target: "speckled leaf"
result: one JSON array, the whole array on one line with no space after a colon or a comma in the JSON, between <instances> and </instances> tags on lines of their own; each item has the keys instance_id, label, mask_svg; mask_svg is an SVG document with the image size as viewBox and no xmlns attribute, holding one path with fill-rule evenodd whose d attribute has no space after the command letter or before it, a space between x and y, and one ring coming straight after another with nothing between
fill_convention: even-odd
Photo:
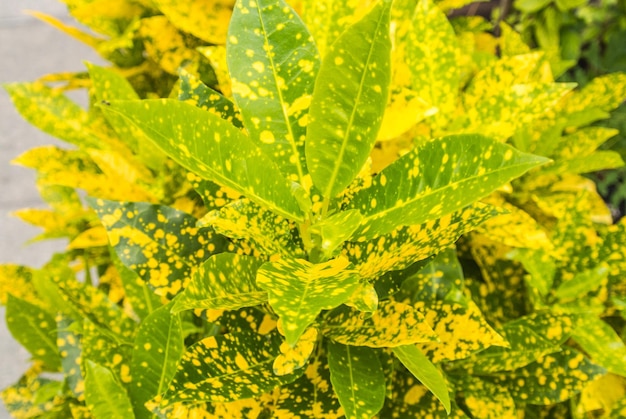
<instances>
[{"instance_id":1,"label":"speckled leaf","mask_svg":"<svg viewBox=\"0 0 626 419\"><path fill-rule=\"evenodd\" d=\"M235 104L218 92L207 86L192 74L184 70L180 70L180 83L178 97L179 100L192 104L202 109L213 113L217 115L221 118L230 122L237 128L243 128L243 123L240 112L235 109Z\"/></svg>"},{"instance_id":2,"label":"speckled leaf","mask_svg":"<svg viewBox=\"0 0 626 419\"><path fill-rule=\"evenodd\" d=\"M108 232L110 242L122 262L129 268L134 271L160 295L175 295L185 286L195 266L213 254L224 250L227 244L225 239L208 229L198 229L195 225L197 220L192 216L172 208L142 203L122 203L97 199L90 201Z\"/></svg>"},{"instance_id":3,"label":"speckled leaf","mask_svg":"<svg viewBox=\"0 0 626 419\"><path fill-rule=\"evenodd\" d=\"M135 272L124 265L116 254L114 249L110 248L111 259L120 278L124 291L124 297L130 304L134 313L142 320L159 307L161 306L161 300L159 296L155 294L147 283Z\"/></svg>"},{"instance_id":4,"label":"speckled leaf","mask_svg":"<svg viewBox=\"0 0 626 419\"><path fill-rule=\"evenodd\" d=\"M266 336L244 332L234 333L205 338L188 349L178 366L177 372L160 403L161 409L178 402L192 401L196 403L203 402L228 402L257 396L278 386L294 381L300 374L289 374L281 377L274 374L272 365L279 352L281 340L277 333Z\"/></svg>"},{"instance_id":5,"label":"speckled leaf","mask_svg":"<svg viewBox=\"0 0 626 419\"><path fill-rule=\"evenodd\" d=\"M309 115L311 119L307 130L306 159L313 182L320 190L326 202L335 196L351 183L367 159L376 139L382 120L387 100L391 74L390 65L391 42L389 36L389 25L391 1L385 0L380 2L362 19L345 30L330 48L323 61L316 81Z\"/></svg>"},{"instance_id":6,"label":"speckled leaf","mask_svg":"<svg viewBox=\"0 0 626 419\"><path fill-rule=\"evenodd\" d=\"M493 345L500 346L508 346L507 342L488 324L475 304L471 301L465 306L459 304L442 301L418 302L413 305L418 309L423 311L427 322L431 325L441 342L417 344L433 362L437 363L445 360L449 361L466 358L473 353Z\"/></svg>"},{"instance_id":7,"label":"speckled leaf","mask_svg":"<svg viewBox=\"0 0 626 419\"><path fill-rule=\"evenodd\" d=\"M358 419L370 418L377 414L383 406L385 397L385 377L377 354L373 349L355 346L350 346L329 342L327 346L328 352L328 360L330 371L330 380L347 419Z\"/></svg>"},{"instance_id":8,"label":"speckled leaf","mask_svg":"<svg viewBox=\"0 0 626 419\"><path fill-rule=\"evenodd\" d=\"M131 380L129 364L132 353L132 340L122 340L117 336L101 326L86 319L76 325L81 335L81 341L82 351L80 359L82 372L84 378L86 369L85 361L89 360L109 369L121 383L128 384Z\"/></svg>"},{"instance_id":9,"label":"speckled leaf","mask_svg":"<svg viewBox=\"0 0 626 419\"><path fill-rule=\"evenodd\" d=\"M191 34L211 44L224 44L226 40L227 24L230 18L235 0L204 0L181 3L175 0L154 0L153 3L172 23L182 30Z\"/></svg>"},{"instance_id":10,"label":"speckled leaf","mask_svg":"<svg viewBox=\"0 0 626 419\"><path fill-rule=\"evenodd\" d=\"M37 304L39 301L35 288L32 282L33 271L30 267L12 264L0 264L0 304L6 304L9 294L15 297L32 304Z\"/></svg>"},{"instance_id":11,"label":"speckled leaf","mask_svg":"<svg viewBox=\"0 0 626 419\"><path fill-rule=\"evenodd\" d=\"M470 374L483 375L493 374L500 371L511 371L528 365L541 357L561 350L560 345L569 337L573 329L580 323L577 316L562 315L546 312L534 314L506 323L499 331L509 344L509 348L498 347L492 346L463 360L452 363L452 368L461 370Z\"/></svg>"},{"instance_id":12,"label":"speckled leaf","mask_svg":"<svg viewBox=\"0 0 626 419\"><path fill-rule=\"evenodd\" d=\"M606 112L611 111L618 107L623 102L626 97L626 73L612 73L597 77L592 80L582 89L576 92L566 104L564 111L571 114L578 112L589 112L590 108L597 108Z\"/></svg>"},{"instance_id":13,"label":"speckled leaf","mask_svg":"<svg viewBox=\"0 0 626 419\"><path fill-rule=\"evenodd\" d=\"M507 388L512 396L519 402L532 404L545 405L561 402L568 399L582 390L586 384L605 373L605 369L593 364L580 353L564 347L561 352L545 356L536 362L507 374L492 379L495 384Z\"/></svg>"},{"instance_id":14,"label":"speckled leaf","mask_svg":"<svg viewBox=\"0 0 626 419\"><path fill-rule=\"evenodd\" d=\"M72 101L58 90L54 90L41 83L13 83L2 85L8 92L15 107L26 120L46 133L75 145L99 148L101 146L100 139L89 130L84 128L89 126L89 114L77 104Z\"/></svg>"},{"instance_id":15,"label":"speckled leaf","mask_svg":"<svg viewBox=\"0 0 626 419\"><path fill-rule=\"evenodd\" d=\"M359 346L366 346L376 348L393 347L420 342L436 341L437 337L430 326L426 323L422 314L409 305L394 301L387 300L379 303L378 310L370 317L364 317L360 311L343 306L338 308L325 317L325 321L322 329L325 335L335 341L346 345Z\"/></svg>"},{"instance_id":16,"label":"speckled leaf","mask_svg":"<svg viewBox=\"0 0 626 419\"><path fill-rule=\"evenodd\" d=\"M374 178L370 187L360 190L349 204L350 208L358 209L365 217L360 229L354 236L362 239L369 239L389 233L399 226L414 225L437 219L461 209L483 197L532 168L547 161L545 158L520 152L509 146L479 135L458 135L445 137L430 141L416 148L386 168Z\"/></svg>"},{"instance_id":17,"label":"speckled leaf","mask_svg":"<svg viewBox=\"0 0 626 419\"><path fill-rule=\"evenodd\" d=\"M193 273L192 279L180 296L176 298L172 311L176 313L184 310L200 308L207 309L225 309L229 310L261 304L267 301L267 293L256 286L255 278L259 267L263 264L263 260L231 253L221 253L211 257Z\"/></svg>"},{"instance_id":18,"label":"speckled leaf","mask_svg":"<svg viewBox=\"0 0 626 419\"><path fill-rule=\"evenodd\" d=\"M140 101L116 102L104 108L123 114L144 131L158 147L184 167L202 177L232 188L258 204L268 208L290 219L301 221L303 217L295 199L292 195L290 183L283 177L273 162L238 129L226 121L215 115L185 103L167 99Z\"/></svg>"},{"instance_id":19,"label":"speckled leaf","mask_svg":"<svg viewBox=\"0 0 626 419\"><path fill-rule=\"evenodd\" d=\"M410 71L411 77L411 87L429 107L445 115L455 111L459 87L458 54L458 41L453 29L445 14L430 0L422 0L416 1L404 0L395 4L393 7L404 12L406 17L410 17L410 27L405 34L398 34L402 39L396 41L404 44L405 52L405 62Z\"/></svg>"},{"instance_id":20,"label":"speckled leaf","mask_svg":"<svg viewBox=\"0 0 626 419\"><path fill-rule=\"evenodd\" d=\"M295 236L295 228L285 218L255 204L247 199L241 199L226 205L218 210L214 210L198 221L198 227L211 226L217 232L232 239L242 239L254 246L257 251L268 256L277 254L294 257L304 257L301 240Z\"/></svg>"},{"instance_id":21,"label":"speckled leaf","mask_svg":"<svg viewBox=\"0 0 626 419\"><path fill-rule=\"evenodd\" d=\"M304 141L306 133L307 115L316 74L319 66L319 56L310 34L294 10L284 0L239 0L235 6L230 24L227 46L227 58L231 79L233 96L241 112L251 139L278 164L285 176L300 183L307 172L304 151Z\"/></svg>"},{"instance_id":22,"label":"speckled leaf","mask_svg":"<svg viewBox=\"0 0 626 419\"><path fill-rule=\"evenodd\" d=\"M62 389L62 383L41 376L41 364L36 363L28 369L20 379L14 384L3 389L0 395L6 409L12 417L19 418L27 418L44 417L48 414L53 414L56 407L65 400L57 398Z\"/></svg>"},{"instance_id":23,"label":"speckled leaf","mask_svg":"<svg viewBox=\"0 0 626 419\"><path fill-rule=\"evenodd\" d=\"M292 383L282 386L275 403L274 417L278 418L305 419L319 417L331 419L339 419L345 416L331 385L329 367L323 345L318 345L317 349L306 367L303 375Z\"/></svg>"},{"instance_id":24,"label":"speckled leaf","mask_svg":"<svg viewBox=\"0 0 626 419\"><path fill-rule=\"evenodd\" d=\"M444 377L437 367L425 356L419 348L414 345L406 345L393 348L393 353L410 372L439 399L448 413L450 413L451 408L449 391Z\"/></svg>"},{"instance_id":25,"label":"speckled leaf","mask_svg":"<svg viewBox=\"0 0 626 419\"><path fill-rule=\"evenodd\" d=\"M169 383L176 371L176 366L184 351L183 333L180 319L178 315L169 313L172 307L168 304L151 313L141 324L135 338L130 369L132 380L129 386L129 392L136 418L150 418L154 417L144 405L148 401L154 397L165 392Z\"/></svg>"},{"instance_id":26,"label":"speckled leaf","mask_svg":"<svg viewBox=\"0 0 626 419\"><path fill-rule=\"evenodd\" d=\"M54 317L46 311L26 301L20 299L9 294L7 299L6 308L6 320L7 326L13 337L25 348L29 351L33 358L39 360L44 363L46 369L50 371L58 371L61 367L61 360L56 343L56 323Z\"/></svg>"},{"instance_id":27,"label":"speckled leaf","mask_svg":"<svg viewBox=\"0 0 626 419\"><path fill-rule=\"evenodd\" d=\"M556 265L555 261L548 252L538 250L526 249L515 249L511 254L512 258L520 262L528 273L524 278L528 285L538 291L540 295L545 296L548 294L552 287L556 270Z\"/></svg>"},{"instance_id":28,"label":"speckled leaf","mask_svg":"<svg viewBox=\"0 0 626 419\"><path fill-rule=\"evenodd\" d=\"M620 154L614 151L596 151L591 154L586 156L577 157L565 160L558 161L554 164L545 168L543 172L547 174L562 174L569 173L574 174L585 173L589 173L602 170L614 169L624 166L624 162Z\"/></svg>"},{"instance_id":29,"label":"speckled leaf","mask_svg":"<svg viewBox=\"0 0 626 419\"><path fill-rule=\"evenodd\" d=\"M85 397L85 402L94 418L99 419L122 418L134 418L132 407L127 393L123 386L116 380L112 372L108 369L89 360L86 360Z\"/></svg>"},{"instance_id":30,"label":"speckled leaf","mask_svg":"<svg viewBox=\"0 0 626 419\"><path fill-rule=\"evenodd\" d=\"M379 237L371 241L362 243L350 242L344 247L344 253L356 267L362 278L372 280L389 271L403 269L432 255L436 254L454 244L460 236L472 230L486 220L499 213L494 207L478 203L437 219L429 221L421 225L399 228L388 234Z\"/></svg>"},{"instance_id":31,"label":"speckled leaf","mask_svg":"<svg viewBox=\"0 0 626 419\"><path fill-rule=\"evenodd\" d=\"M83 397L84 391L84 378L81 369L82 343L81 335L75 330L77 324L69 318L63 315L59 314L56 319L57 323L57 333L56 342L61 359L62 368L67 385L72 393L79 399Z\"/></svg>"},{"instance_id":32,"label":"speckled leaf","mask_svg":"<svg viewBox=\"0 0 626 419\"><path fill-rule=\"evenodd\" d=\"M350 307L352 307L363 313L372 313L378 309L379 299L376 288L373 284L366 281L362 281L357 289L345 304Z\"/></svg>"},{"instance_id":33,"label":"speckled leaf","mask_svg":"<svg viewBox=\"0 0 626 419\"><path fill-rule=\"evenodd\" d=\"M463 386L463 392L468 410L477 418L492 419L518 419L518 415L516 410L515 401L506 389L481 380L473 377L468 383Z\"/></svg>"},{"instance_id":34,"label":"speckled leaf","mask_svg":"<svg viewBox=\"0 0 626 419\"><path fill-rule=\"evenodd\" d=\"M589 293L597 290L604 284L605 286L609 271L609 267L603 263L593 268L582 271L576 272L572 278L560 284L559 287L554 290L554 296L561 302L570 301L585 297Z\"/></svg>"},{"instance_id":35,"label":"speckled leaf","mask_svg":"<svg viewBox=\"0 0 626 419\"><path fill-rule=\"evenodd\" d=\"M257 273L257 285L269 293L269 302L273 310L279 315L282 322L286 339L290 345L294 345L307 327L314 322L318 314L323 310L333 309L348 300L359 285L359 276L350 263L345 257L340 257L324 263L314 264L302 259L282 259L278 261L265 263Z\"/></svg>"},{"instance_id":36,"label":"speckled leaf","mask_svg":"<svg viewBox=\"0 0 626 419\"><path fill-rule=\"evenodd\" d=\"M616 129L592 126L580 129L571 134L561 137L560 142L560 146L555 151L555 155L562 159L569 159L577 157L586 156L591 154L600 146L606 142L609 138L613 137L620 132Z\"/></svg>"},{"instance_id":37,"label":"speckled leaf","mask_svg":"<svg viewBox=\"0 0 626 419\"><path fill-rule=\"evenodd\" d=\"M232 86L227 64L227 51L225 45L210 45L206 46L200 46L195 49L208 59L215 73L217 79L218 85L216 86L223 95L228 98L232 98ZM239 113L238 115L239 119L241 116Z\"/></svg>"},{"instance_id":38,"label":"speckled leaf","mask_svg":"<svg viewBox=\"0 0 626 419\"><path fill-rule=\"evenodd\" d=\"M626 377L626 346L623 341L613 328L602 320L594 316L587 316L587 318L577 327L572 331L572 337L576 342L591 358L594 363L605 368L610 372Z\"/></svg>"},{"instance_id":39,"label":"speckled leaf","mask_svg":"<svg viewBox=\"0 0 626 419\"><path fill-rule=\"evenodd\" d=\"M351 238L353 233L358 227L361 222L362 218L361 214L355 210L347 210L338 212L315 223L310 228L310 234L312 238L314 249L309 252L312 260L325 261L332 257L339 246Z\"/></svg>"},{"instance_id":40,"label":"speckled leaf","mask_svg":"<svg viewBox=\"0 0 626 419\"><path fill-rule=\"evenodd\" d=\"M309 359L312 355L318 340L318 329L311 327L304 332L293 347L286 342L283 342L280 347L280 353L274 361L273 366L274 373L279 376L290 374L306 365Z\"/></svg>"},{"instance_id":41,"label":"speckled leaf","mask_svg":"<svg viewBox=\"0 0 626 419\"><path fill-rule=\"evenodd\" d=\"M136 153L138 158L149 167L157 170L162 168L163 162L165 157L159 150L152 147L150 141L143 133L127 120L116 114L105 114L106 119L123 141ZM137 100L139 97L128 80L117 72L93 64L87 63L87 67L89 71L89 76L93 84L96 99L100 102L108 102L112 100ZM144 174L147 178L150 175Z\"/></svg>"}]
</instances>

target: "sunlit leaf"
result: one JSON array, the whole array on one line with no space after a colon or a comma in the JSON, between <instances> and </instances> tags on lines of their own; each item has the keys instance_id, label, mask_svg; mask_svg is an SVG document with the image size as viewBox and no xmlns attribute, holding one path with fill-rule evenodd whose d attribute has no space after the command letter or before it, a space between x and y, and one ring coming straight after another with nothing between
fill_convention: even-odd
<instances>
[{"instance_id":1,"label":"sunlit leaf","mask_svg":"<svg viewBox=\"0 0 626 419\"><path fill-rule=\"evenodd\" d=\"M110 370L89 360L86 360L85 397L85 401L95 419L126 418L130 418L134 417L132 407L128 396L123 386L117 381Z\"/></svg>"},{"instance_id":2,"label":"sunlit leaf","mask_svg":"<svg viewBox=\"0 0 626 419\"><path fill-rule=\"evenodd\" d=\"M105 109L122 114L144 131L148 137L167 154L183 166L202 177L232 188L259 204L273 210L287 218L300 221L302 218L301 211L291 193L290 184L280 173L272 161L261 152L242 132L226 121L211 113L202 110L192 105L172 100L155 100L120 102L113 103Z\"/></svg>"},{"instance_id":3,"label":"sunlit leaf","mask_svg":"<svg viewBox=\"0 0 626 419\"><path fill-rule=\"evenodd\" d=\"M233 96L241 112L251 139L278 164L285 176L300 183L307 172L304 151L304 141L306 133L307 115L316 74L319 66L319 56L310 34L294 10L282 0L240 0L235 6L230 24L227 48L227 58L232 84Z\"/></svg>"},{"instance_id":4,"label":"sunlit leaf","mask_svg":"<svg viewBox=\"0 0 626 419\"><path fill-rule=\"evenodd\" d=\"M282 343L280 347L281 352L274 361L273 366L273 370L276 375L281 376L292 373L296 370L304 367L312 355L318 340L318 329L311 327L304 332L293 347L286 342Z\"/></svg>"},{"instance_id":5,"label":"sunlit leaf","mask_svg":"<svg viewBox=\"0 0 626 419\"><path fill-rule=\"evenodd\" d=\"M477 378L472 378L468 383L463 386L463 393L465 397L465 402L470 412L477 417L488 419L517 419L518 417L514 400L506 389L481 380Z\"/></svg>"},{"instance_id":6,"label":"sunlit leaf","mask_svg":"<svg viewBox=\"0 0 626 419\"><path fill-rule=\"evenodd\" d=\"M358 287L359 281L358 273L352 267L349 261L342 256L324 263L314 264L302 259L284 259L274 262L269 262L261 266L256 277L258 286L268 292L270 304L275 312L279 315L282 322L286 339L290 345L295 344L302 333L313 322L321 311L334 308L346 301Z\"/></svg>"},{"instance_id":7,"label":"sunlit leaf","mask_svg":"<svg viewBox=\"0 0 626 419\"><path fill-rule=\"evenodd\" d=\"M378 308L371 317L366 317L357 310L346 307L341 307L327 315L322 329L325 335L335 341L346 345L375 347L393 347L420 342L436 341L437 337L425 320L422 314L407 304L387 300L379 303Z\"/></svg>"},{"instance_id":8,"label":"sunlit leaf","mask_svg":"<svg viewBox=\"0 0 626 419\"><path fill-rule=\"evenodd\" d=\"M410 152L386 168L374 178L370 187L360 190L349 204L350 208L358 209L364 216L362 226L355 236L366 239L389 233L399 226L415 225L440 218L464 207L487 195L507 182L521 175L531 168L546 162L545 158L522 153L507 145L499 143L479 135L457 135L437 139L426 143Z\"/></svg>"},{"instance_id":9,"label":"sunlit leaf","mask_svg":"<svg viewBox=\"0 0 626 419\"><path fill-rule=\"evenodd\" d=\"M306 161L314 183L328 202L351 183L365 162L378 134L387 100L390 81L390 60L389 17L391 2L386 0L377 4L363 19L346 29L330 48L323 61L316 81L309 115L311 120L307 130Z\"/></svg>"},{"instance_id":10,"label":"sunlit leaf","mask_svg":"<svg viewBox=\"0 0 626 419\"><path fill-rule=\"evenodd\" d=\"M363 347L345 345L329 342L327 346L328 350L328 360L330 371L330 378L334 390L344 411L346 418L350 419L363 418L370 418L379 412L383 405L385 397L385 379L381 365L376 352L372 349Z\"/></svg>"},{"instance_id":11,"label":"sunlit leaf","mask_svg":"<svg viewBox=\"0 0 626 419\"><path fill-rule=\"evenodd\" d=\"M176 313L184 310L200 308L209 309L225 309L229 310L261 304L267 300L267 293L258 287L255 280L259 268L263 264L263 260L231 253L221 253L211 257L194 272L192 279L180 296L176 298L172 311Z\"/></svg>"},{"instance_id":12,"label":"sunlit leaf","mask_svg":"<svg viewBox=\"0 0 626 419\"><path fill-rule=\"evenodd\" d=\"M594 363L603 367L613 373L626 377L626 346L623 341L613 328L599 318L592 316L588 316L572 333L572 337L576 342L591 358Z\"/></svg>"},{"instance_id":13,"label":"sunlit leaf","mask_svg":"<svg viewBox=\"0 0 626 419\"><path fill-rule=\"evenodd\" d=\"M313 260L317 259L321 261L327 260L333 256L338 247L351 238L354 232L358 227L361 222L362 218L359 212L355 210L349 210L345 211L341 211L323 219L318 222L313 224L310 228L314 249L311 253L311 257Z\"/></svg>"},{"instance_id":14,"label":"sunlit leaf","mask_svg":"<svg viewBox=\"0 0 626 419\"><path fill-rule=\"evenodd\" d=\"M33 270L29 267L12 264L0 264L0 304L6 305L9 294L10 295L32 304L36 304L40 301L38 300L35 288L32 283Z\"/></svg>"}]
</instances>

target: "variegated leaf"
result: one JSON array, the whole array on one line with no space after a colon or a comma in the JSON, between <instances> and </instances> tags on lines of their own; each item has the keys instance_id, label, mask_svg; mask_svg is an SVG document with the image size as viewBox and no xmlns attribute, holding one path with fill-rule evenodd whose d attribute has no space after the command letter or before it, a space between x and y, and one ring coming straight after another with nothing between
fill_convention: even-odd
<instances>
[{"instance_id":1,"label":"variegated leaf","mask_svg":"<svg viewBox=\"0 0 626 419\"><path fill-rule=\"evenodd\" d=\"M474 377L464 381L462 390L465 397L464 399L468 409L474 416L486 419L517 419L518 416L514 400L506 388L501 387Z\"/></svg>"},{"instance_id":2,"label":"variegated leaf","mask_svg":"<svg viewBox=\"0 0 626 419\"><path fill-rule=\"evenodd\" d=\"M122 203L95 199L90 201L108 232L110 242L122 262L129 268L137 273L159 295L175 295L187 285L194 267L213 254L221 252L227 248L227 240L208 229L198 229L195 225L197 220L192 216L168 207L137 203Z\"/></svg>"},{"instance_id":3,"label":"variegated leaf","mask_svg":"<svg viewBox=\"0 0 626 419\"><path fill-rule=\"evenodd\" d=\"M200 176L236 190L258 204L268 208L289 219L302 221L302 213L295 199L292 195L290 183L282 175L273 162L238 129L226 121L215 115L185 103L166 99L156 100L117 102L103 108L124 115L146 133L151 140L167 154L184 167Z\"/></svg>"},{"instance_id":4,"label":"variegated leaf","mask_svg":"<svg viewBox=\"0 0 626 419\"><path fill-rule=\"evenodd\" d=\"M426 143L407 154L386 168L374 178L370 187L360 190L349 204L349 208L358 209L364 217L361 227L355 235L360 241L389 233L399 226L415 225L438 219L462 208L487 195L499 187L536 166L545 163L547 159L520 152L513 148L479 135L458 135L440 138Z\"/></svg>"},{"instance_id":5,"label":"variegated leaf","mask_svg":"<svg viewBox=\"0 0 626 419\"><path fill-rule=\"evenodd\" d=\"M361 214L355 210L347 210L338 212L315 223L310 228L309 233L311 237L313 248L309 253L312 261L326 261L335 255L336 251L343 243L351 238L361 222L362 218Z\"/></svg>"},{"instance_id":6,"label":"variegated leaf","mask_svg":"<svg viewBox=\"0 0 626 419\"><path fill-rule=\"evenodd\" d=\"M61 359L62 368L67 385L72 393L79 399L84 398L84 376L81 370L82 342L81 335L75 329L77 329L77 323L66 316L59 314L56 319L57 329L57 333L56 342Z\"/></svg>"},{"instance_id":7,"label":"variegated leaf","mask_svg":"<svg viewBox=\"0 0 626 419\"><path fill-rule=\"evenodd\" d=\"M390 55L391 47L389 28L391 1L382 0L363 19L346 29L330 48L323 61L315 83L310 111L310 121L307 131L305 151L307 164L314 184L321 192L327 209L330 200L351 183L367 159L378 134L387 100L390 81Z\"/></svg>"},{"instance_id":8,"label":"variegated leaf","mask_svg":"<svg viewBox=\"0 0 626 419\"><path fill-rule=\"evenodd\" d=\"M611 111L618 107L623 102L626 97L626 73L621 73L618 72L596 77L582 89L576 92L567 102L564 108L564 112L571 114L582 112L589 112L590 109L597 108L605 112Z\"/></svg>"},{"instance_id":9,"label":"variegated leaf","mask_svg":"<svg viewBox=\"0 0 626 419\"><path fill-rule=\"evenodd\" d=\"M441 401L447 413L450 413L451 408L449 391L444 377L437 367L426 357L419 348L414 345L405 345L393 348L393 353L408 370L425 386L432 392L435 397Z\"/></svg>"},{"instance_id":10,"label":"variegated leaf","mask_svg":"<svg viewBox=\"0 0 626 419\"><path fill-rule=\"evenodd\" d=\"M576 342L591 358L594 363L607 369L607 371L626 377L626 346L624 342L611 326L599 318L592 316L587 316L587 318L577 327L572 332L572 337Z\"/></svg>"},{"instance_id":11,"label":"variegated leaf","mask_svg":"<svg viewBox=\"0 0 626 419\"><path fill-rule=\"evenodd\" d=\"M322 328L324 335L341 344L356 346L366 346L376 348L393 347L420 342L436 341L437 337L430 326L426 323L422 314L407 304L387 300L379 303L378 308L371 317L366 317L357 310L346 307L340 307L327 315Z\"/></svg>"},{"instance_id":12,"label":"variegated leaf","mask_svg":"<svg viewBox=\"0 0 626 419\"><path fill-rule=\"evenodd\" d=\"M37 296L37 292L32 281L33 269L25 266L10 264L0 264L0 304L6 305L9 294L13 296L29 303L37 305L40 301Z\"/></svg>"},{"instance_id":13,"label":"variegated leaf","mask_svg":"<svg viewBox=\"0 0 626 419\"><path fill-rule=\"evenodd\" d=\"M347 419L370 418L377 414L383 406L385 395L385 377L377 353L372 349L364 347L350 346L329 342L327 346L328 350L328 361L330 372L330 380Z\"/></svg>"},{"instance_id":14,"label":"variegated leaf","mask_svg":"<svg viewBox=\"0 0 626 419\"><path fill-rule=\"evenodd\" d=\"M110 248L110 253L114 268L122 284L124 291L124 298L130 305L135 315L141 319L145 318L162 305L160 297L154 293L147 282L146 282L134 271L125 266L121 261L113 248Z\"/></svg>"},{"instance_id":15,"label":"variegated leaf","mask_svg":"<svg viewBox=\"0 0 626 419\"><path fill-rule=\"evenodd\" d=\"M170 313L172 306L169 304L158 309L145 318L138 330L134 341L132 358L130 366L130 372L132 380L129 386L129 391L136 419L146 418L151 419L155 416L143 405L154 397L165 392L176 371L176 366L184 351L183 332L179 315Z\"/></svg>"},{"instance_id":16,"label":"variegated leaf","mask_svg":"<svg viewBox=\"0 0 626 419\"><path fill-rule=\"evenodd\" d=\"M89 360L86 360L85 397L85 402L91 413L95 419L124 418L131 418L134 416L130 400L124 388L115 378L112 372L108 369Z\"/></svg>"},{"instance_id":17,"label":"variegated leaf","mask_svg":"<svg viewBox=\"0 0 626 419\"><path fill-rule=\"evenodd\" d=\"M314 264L302 259L282 259L275 262L267 262L258 270L256 279L259 287L267 291L269 295L269 302L272 308L279 316L282 323L286 340L290 345L294 345L304 331L316 318L321 311L332 309L347 301L358 287L359 283L359 276L345 257L340 257L324 263Z\"/></svg>"},{"instance_id":18,"label":"variegated leaf","mask_svg":"<svg viewBox=\"0 0 626 419\"><path fill-rule=\"evenodd\" d=\"M217 232L232 239L242 239L251 244L261 253L267 256L279 254L286 257L305 257L300 238L296 235L295 228L288 220L246 199L241 199L226 205L218 210L214 210L198 221L198 227L210 226Z\"/></svg>"},{"instance_id":19,"label":"variegated leaf","mask_svg":"<svg viewBox=\"0 0 626 419\"><path fill-rule=\"evenodd\" d=\"M178 366L177 372L167 390L160 399L160 410L173 404L192 400L196 403L203 402L227 402L257 396L278 386L294 381L300 374L291 374L280 376L274 374L272 364L280 352L280 337L276 333L266 336L240 332L205 338L188 349Z\"/></svg>"},{"instance_id":20,"label":"variegated leaf","mask_svg":"<svg viewBox=\"0 0 626 419\"><path fill-rule=\"evenodd\" d=\"M267 293L258 287L255 280L259 268L263 264L263 260L231 253L220 253L212 256L194 272L191 282L186 286L184 291L176 299L171 312L177 313L184 310L200 308L215 310L222 309L231 310L261 304L267 301Z\"/></svg>"},{"instance_id":21,"label":"variegated leaf","mask_svg":"<svg viewBox=\"0 0 626 419\"><path fill-rule=\"evenodd\" d=\"M287 342L282 343L280 347L281 352L274 361L273 366L273 370L276 375L281 376L293 373L295 370L300 369L305 366L314 352L318 339L318 330L312 326L302 334L294 346L289 345Z\"/></svg>"},{"instance_id":22,"label":"variegated leaf","mask_svg":"<svg viewBox=\"0 0 626 419\"><path fill-rule=\"evenodd\" d=\"M227 46L227 60L232 83L233 96L241 112L251 139L276 162L286 177L302 184L307 173L304 146L309 106L320 59L311 36L294 10L284 0L239 0L235 6L230 24Z\"/></svg>"}]
</instances>

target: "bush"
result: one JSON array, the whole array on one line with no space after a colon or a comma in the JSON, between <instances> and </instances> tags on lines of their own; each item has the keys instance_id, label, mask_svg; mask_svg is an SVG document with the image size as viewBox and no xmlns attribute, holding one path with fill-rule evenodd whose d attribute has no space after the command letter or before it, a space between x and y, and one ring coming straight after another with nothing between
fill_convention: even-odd
<instances>
[{"instance_id":1,"label":"bush","mask_svg":"<svg viewBox=\"0 0 626 419\"><path fill-rule=\"evenodd\" d=\"M616 417L626 415L626 359L624 309L626 305L626 222L615 223L592 182L580 174L624 165L618 153L596 149L617 131L589 125L605 119L626 97L626 74L600 76L578 91L573 83L555 83L546 54L531 50L505 25L499 39L486 33L491 27L479 18L447 19L443 11L460 4L404 0L355 3L263 0L197 2L119 2L104 14L102 2L68 2L70 11L107 40L51 22L93 46L114 63L110 69L88 64L88 73L6 85L17 108L33 124L75 146L69 149L42 146L18 157L15 162L38 170L38 184L51 210L19 212L21 218L44 228L43 237L67 237L70 246L41 269L4 264L0 278L0 296L12 334L33 356L33 364L20 381L2 392L5 404L15 417L369 417ZM88 86L92 103L86 112L46 83L62 79L67 87Z\"/></svg>"}]
</instances>

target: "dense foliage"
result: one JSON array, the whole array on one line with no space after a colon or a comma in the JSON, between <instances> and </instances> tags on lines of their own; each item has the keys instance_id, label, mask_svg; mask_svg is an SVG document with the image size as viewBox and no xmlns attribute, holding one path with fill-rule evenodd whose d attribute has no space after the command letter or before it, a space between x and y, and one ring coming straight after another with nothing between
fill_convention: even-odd
<instances>
[{"instance_id":1,"label":"dense foliage","mask_svg":"<svg viewBox=\"0 0 626 419\"><path fill-rule=\"evenodd\" d=\"M626 97L626 73L597 77L580 90L575 84L555 82L549 53L528 48L517 33L503 23L498 39L489 33L490 24L478 17L448 20L444 12L463 5L463 1L394 0L350 2L298 0L113 1L66 0L71 14L100 35L87 34L44 15L40 17L95 48L113 64L110 68L88 65L85 74L49 75L35 82L5 85L20 113L37 127L71 144L72 148L40 147L19 156L14 162L37 170L39 188L50 209L22 210L16 215L44 229L41 239L67 237L69 246L41 269L12 265L0 266L0 294L12 335L32 354L33 364L19 382L1 392L6 406L15 417L175 418L446 417L468 418L626 417L626 220L613 225L611 214L585 173L624 165L619 153L597 149L618 131L600 126ZM91 101L86 111L63 95L64 88L88 87Z\"/></svg>"}]
</instances>

